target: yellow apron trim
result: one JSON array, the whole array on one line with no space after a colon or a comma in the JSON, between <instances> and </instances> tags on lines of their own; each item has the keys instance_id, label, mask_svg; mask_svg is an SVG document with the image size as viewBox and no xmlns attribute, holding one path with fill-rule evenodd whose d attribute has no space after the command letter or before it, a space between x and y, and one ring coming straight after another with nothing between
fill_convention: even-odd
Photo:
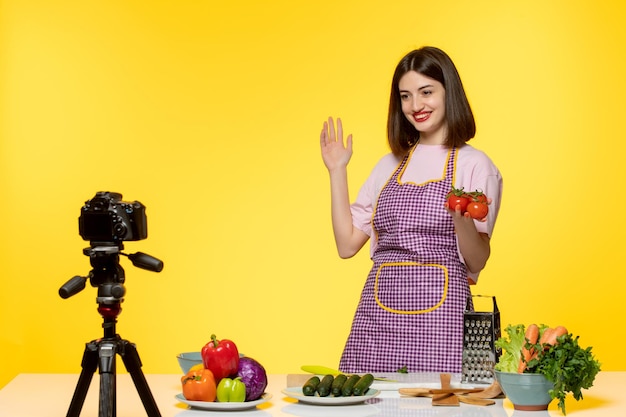
<instances>
[{"instance_id":1,"label":"yellow apron trim","mask_svg":"<svg viewBox=\"0 0 626 417\"><path fill-rule=\"evenodd\" d=\"M376 274L374 285L374 296L377 304L386 311L398 314L422 314L431 312L440 307L444 302L447 296L449 279L448 270L445 266L437 264L424 264L416 262L391 262L387 263L382 263L379 267ZM398 310L385 306L380 300L378 296L378 286L379 276L382 268L388 266L419 266L440 268L444 273L444 287L442 297L437 304L427 309L419 310Z\"/></svg>"},{"instance_id":2,"label":"yellow apron trim","mask_svg":"<svg viewBox=\"0 0 626 417\"><path fill-rule=\"evenodd\" d=\"M457 148L455 148L455 157L453 166L452 181L452 186L456 187L456 171L458 159L458 155L459 149ZM450 154L447 156L450 157Z\"/></svg>"}]
</instances>

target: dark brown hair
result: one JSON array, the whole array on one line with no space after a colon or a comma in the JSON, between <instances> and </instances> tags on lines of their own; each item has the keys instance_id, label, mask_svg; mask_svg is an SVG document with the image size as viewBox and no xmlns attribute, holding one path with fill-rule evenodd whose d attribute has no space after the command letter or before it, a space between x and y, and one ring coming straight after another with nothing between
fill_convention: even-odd
<instances>
[{"instance_id":1,"label":"dark brown hair","mask_svg":"<svg viewBox=\"0 0 626 417\"><path fill-rule=\"evenodd\" d=\"M438 48L426 46L411 52L402 58L395 70L392 82L387 126L389 146L395 155L402 156L419 141L419 133L403 114L399 90L399 82L403 75L410 71L414 71L436 80L442 84L445 90L445 116L447 124L447 134L443 145L448 147L461 146L475 136L476 129L475 121L458 72L454 64L448 55Z\"/></svg>"}]
</instances>

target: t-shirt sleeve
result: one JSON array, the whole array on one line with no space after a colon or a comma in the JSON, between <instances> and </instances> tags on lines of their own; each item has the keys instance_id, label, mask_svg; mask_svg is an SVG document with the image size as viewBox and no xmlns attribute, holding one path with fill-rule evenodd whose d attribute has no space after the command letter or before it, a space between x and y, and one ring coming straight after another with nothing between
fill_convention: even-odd
<instances>
[{"instance_id":1,"label":"t-shirt sleeve","mask_svg":"<svg viewBox=\"0 0 626 417\"><path fill-rule=\"evenodd\" d=\"M374 192L372 184L366 181L362 186L357 196L356 200L352 203L351 208L352 218L354 226L368 235L372 238L372 226L371 222L374 208L374 202L373 198Z\"/></svg>"},{"instance_id":2,"label":"t-shirt sleeve","mask_svg":"<svg viewBox=\"0 0 626 417\"><path fill-rule=\"evenodd\" d=\"M495 226L496 221L500 208L502 195L503 183L502 176L498 169L488 156L482 152L472 148L472 152L465 155L467 157L460 160L458 168L456 188L462 188L467 191L472 191L481 190L491 201L486 222L475 221L476 228L479 232L484 233L491 237Z\"/></svg>"},{"instance_id":3,"label":"t-shirt sleeve","mask_svg":"<svg viewBox=\"0 0 626 417\"><path fill-rule=\"evenodd\" d=\"M493 233L496 221L500 208L502 196L503 184L502 176L498 169L488 156L482 152L469 147L470 152L465 155L467 158L460 159L457 174L457 180L456 188L463 187L464 190L471 191L481 190L491 201L487 218L485 222L475 221L475 225L478 232L487 234L490 238ZM469 277L472 281L477 282L479 273L468 273ZM459 256L463 259L459 251Z\"/></svg>"}]
</instances>

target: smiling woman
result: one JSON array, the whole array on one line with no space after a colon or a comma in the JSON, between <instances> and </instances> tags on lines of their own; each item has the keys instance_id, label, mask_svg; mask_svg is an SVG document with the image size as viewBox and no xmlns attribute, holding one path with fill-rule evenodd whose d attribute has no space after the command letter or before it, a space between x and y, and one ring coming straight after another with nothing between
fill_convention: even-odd
<instances>
[{"instance_id":1,"label":"smiling woman","mask_svg":"<svg viewBox=\"0 0 626 417\"><path fill-rule=\"evenodd\" d=\"M371 251L373 263L362 293L340 363L343 372L394 372L402 368L412 372L460 372L463 340L463 314L470 295L468 280L475 282L490 255L490 240L499 210L502 191L502 178L497 168L484 153L466 144L475 134L474 118L455 66L445 52L435 47L424 47L407 54L397 66L393 77L388 118L388 139L392 152L382 158L360 191L355 202L350 205L347 178L347 166L352 156L352 135L348 135L344 144L342 121L337 120L337 132L331 118L324 124L320 137L322 157L330 176L332 224L338 253L342 257L352 257L372 237ZM457 206L448 206L448 194L454 189L483 190L492 209L478 220ZM379 341L372 346L371 339Z\"/></svg>"}]
</instances>

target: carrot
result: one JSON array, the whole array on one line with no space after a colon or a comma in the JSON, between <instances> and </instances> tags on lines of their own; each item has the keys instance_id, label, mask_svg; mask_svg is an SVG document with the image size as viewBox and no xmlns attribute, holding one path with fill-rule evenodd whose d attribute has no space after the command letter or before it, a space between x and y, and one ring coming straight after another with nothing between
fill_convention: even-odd
<instances>
[{"instance_id":1,"label":"carrot","mask_svg":"<svg viewBox=\"0 0 626 417\"><path fill-rule=\"evenodd\" d=\"M553 329L552 328L550 333L546 337L544 342L547 346L547 347L555 345L558 341L557 340L558 337L564 335L568 333L567 329L563 326L557 326L557 327Z\"/></svg>"},{"instance_id":2,"label":"carrot","mask_svg":"<svg viewBox=\"0 0 626 417\"><path fill-rule=\"evenodd\" d=\"M554 330L553 328L547 328L543 331L540 341L539 339L539 343L543 345L543 344L547 343L547 340L552 337Z\"/></svg>"},{"instance_id":3,"label":"carrot","mask_svg":"<svg viewBox=\"0 0 626 417\"><path fill-rule=\"evenodd\" d=\"M530 324L526 330L525 334L525 338L526 342L522 348L520 360L518 367L518 373L523 373L526 368L528 362L534 358L537 353L532 346L529 350L525 345L529 344L533 345L536 344L539 336L539 327L535 324Z\"/></svg>"}]
</instances>

